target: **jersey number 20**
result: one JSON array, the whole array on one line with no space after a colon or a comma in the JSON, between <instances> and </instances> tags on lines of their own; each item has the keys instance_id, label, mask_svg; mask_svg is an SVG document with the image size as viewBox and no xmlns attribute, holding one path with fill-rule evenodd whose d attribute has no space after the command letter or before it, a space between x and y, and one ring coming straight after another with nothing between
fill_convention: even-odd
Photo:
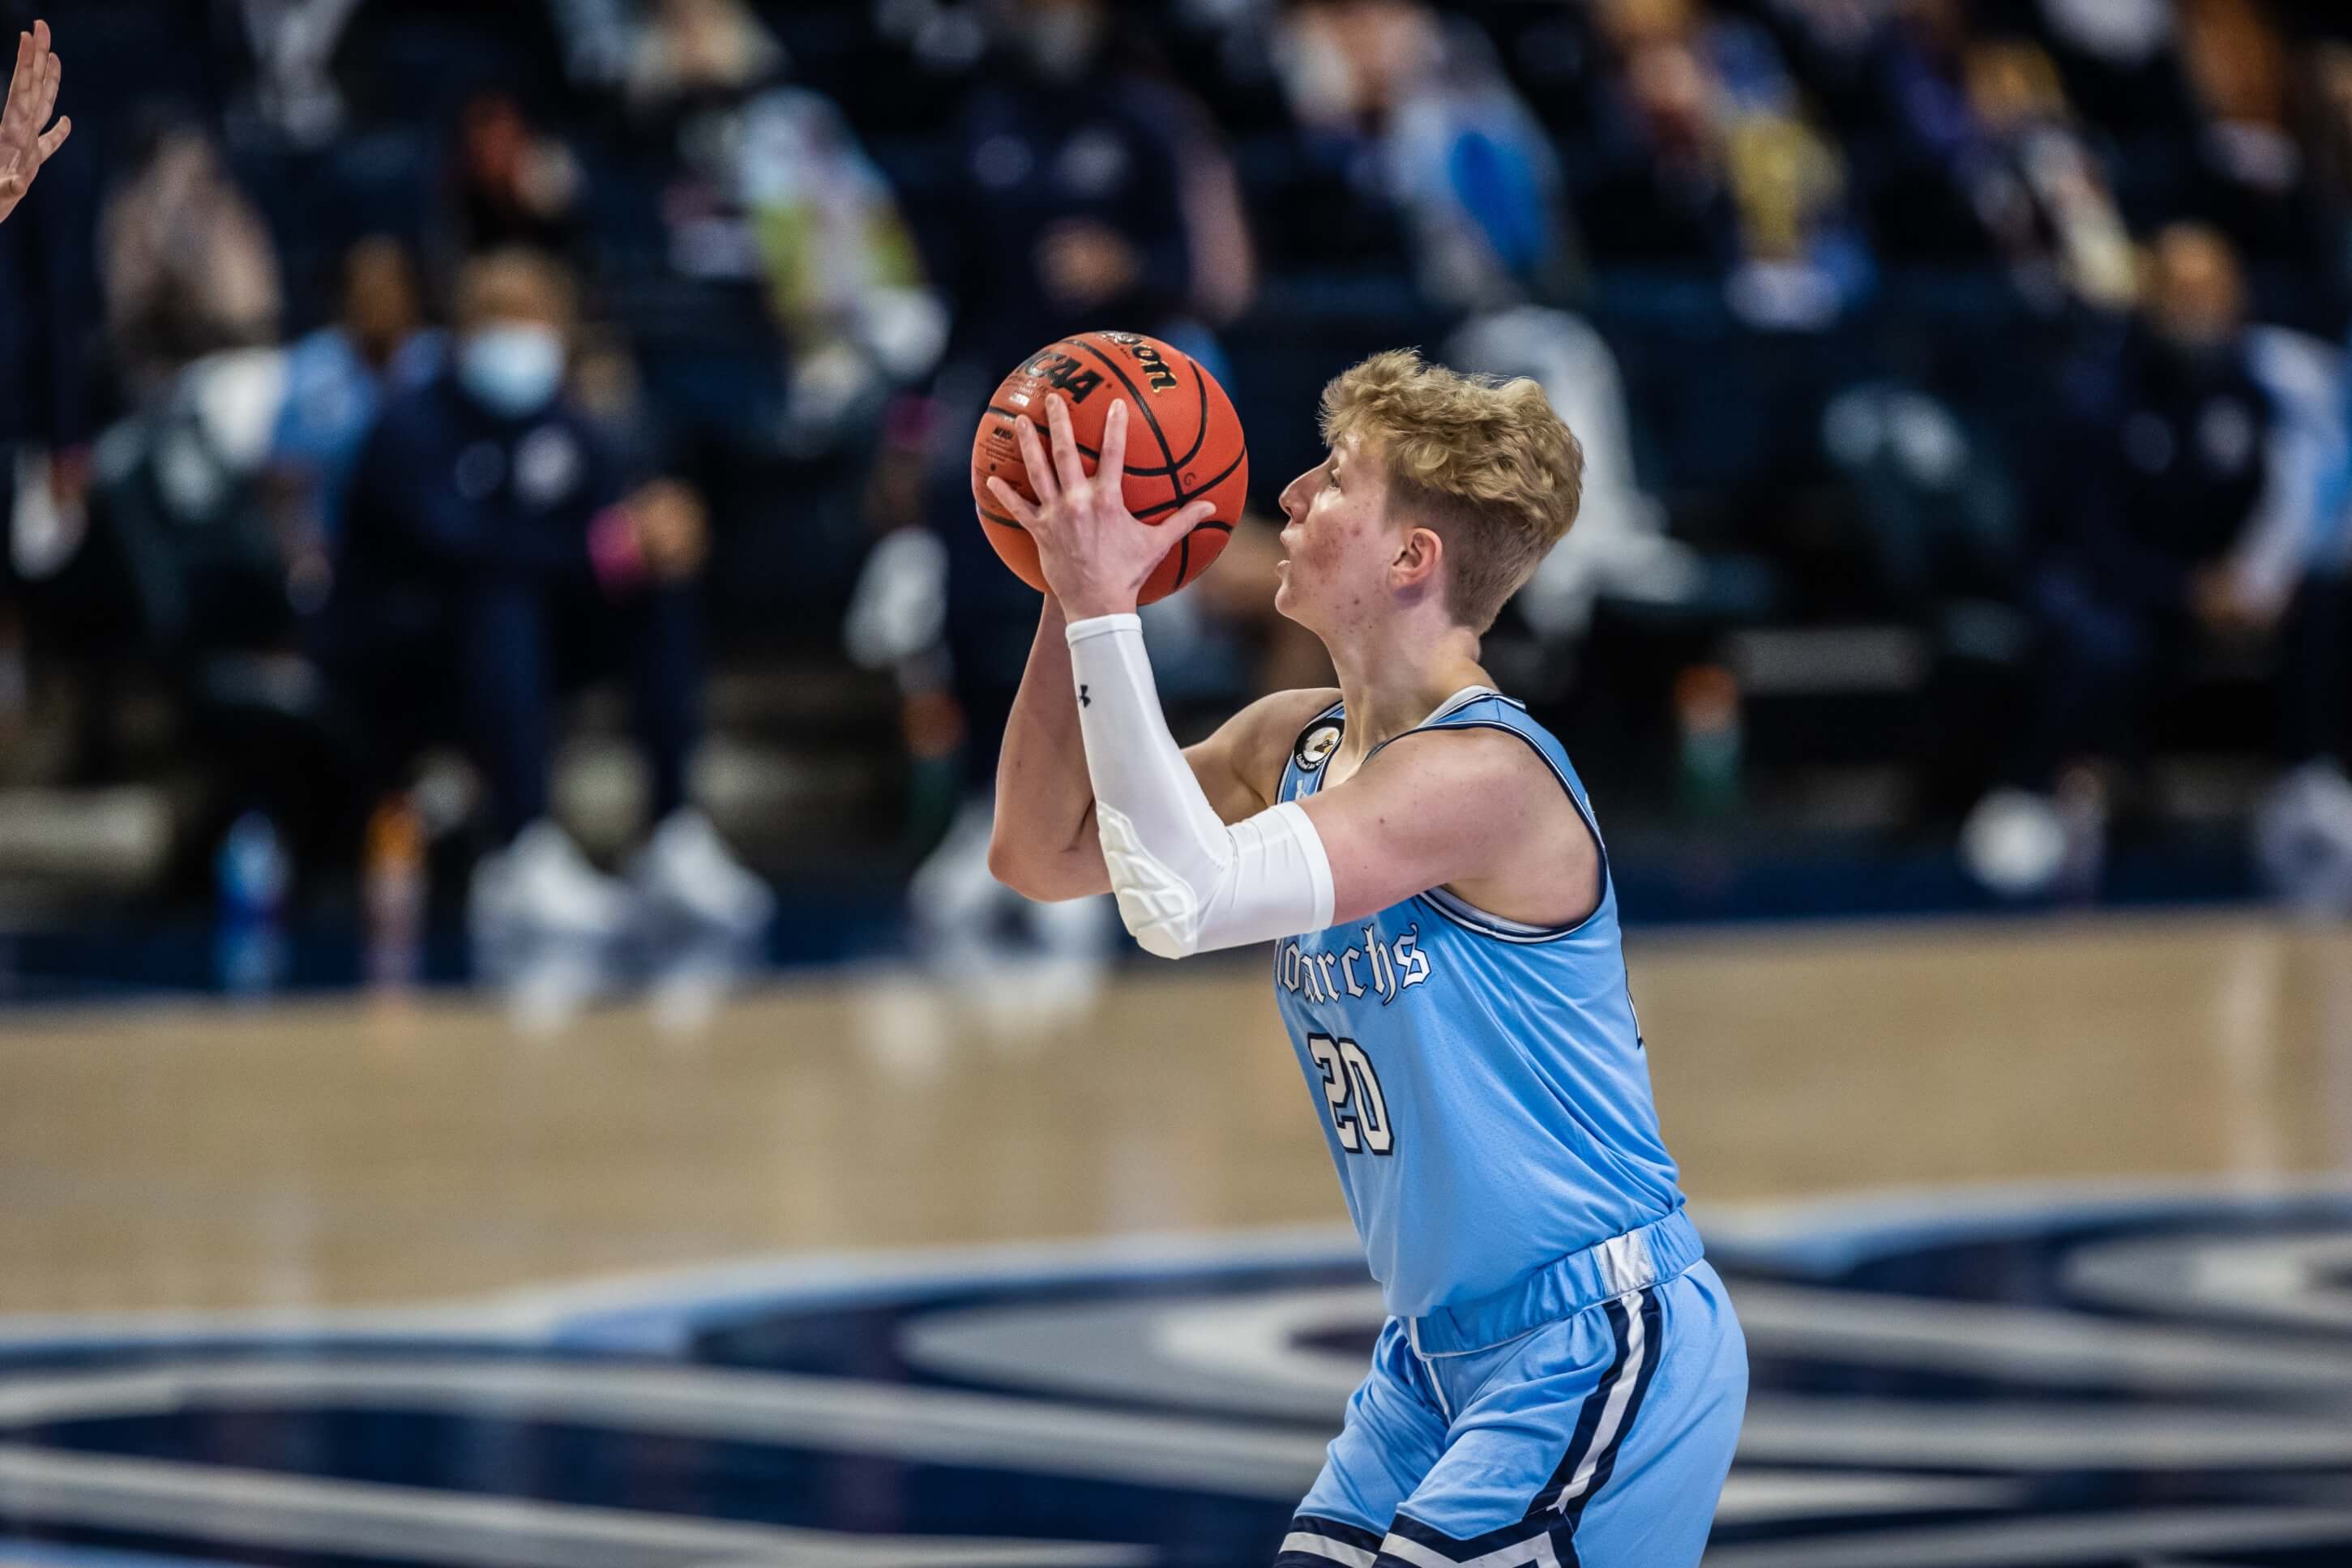
<instances>
[{"instance_id":1,"label":"jersey number 20","mask_svg":"<svg viewBox=\"0 0 2352 1568\"><path fill-rule=\"evenodd\" d=\"M1311 1033L1307 1038L1307 1050L1320 1071L1336 1135L1346 1151L1352 1153L1367 1150L1377 1155L1390 1155L1393 1146L1392 1129L1377 1076L1369 1059L1355 1040Z\"/></svg>"}]
</instances>

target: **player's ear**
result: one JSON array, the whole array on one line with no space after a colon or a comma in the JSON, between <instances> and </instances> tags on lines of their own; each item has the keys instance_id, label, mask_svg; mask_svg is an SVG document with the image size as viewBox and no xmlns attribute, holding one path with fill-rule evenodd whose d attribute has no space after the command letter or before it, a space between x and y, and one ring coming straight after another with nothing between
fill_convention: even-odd
<instances>
[{"instance_id":1,"label":"player's ear","mask_svg":"<svg viewBox=\"0 0 2352 1568\"><path fill-rule=\"evenodd\" d=\"M1415 587L1433 580L1442 561L1444 547L1442 538L1435 530L1425 527L1415 527L1407 530L1391 562L1391 581L1398 590Z\"/></svg>"}]
</instances>

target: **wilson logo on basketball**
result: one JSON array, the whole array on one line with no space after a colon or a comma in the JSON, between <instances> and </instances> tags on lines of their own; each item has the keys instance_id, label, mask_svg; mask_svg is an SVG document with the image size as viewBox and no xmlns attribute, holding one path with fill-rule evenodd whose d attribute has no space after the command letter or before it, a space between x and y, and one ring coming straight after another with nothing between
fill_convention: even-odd
<instances>
[{"instance_id":1,"label":"wilson logo on basketball","mask_svg":"<svg viewBox=\"0 0 2352 1568\"><path fill-rule=\"evenodd\" d=\"M1155 395L1176 388L1179 379L1156 347L1148 340L1133 334L1105 332L1101 336L1118 345L1142 366L1149 389Z\"/></svg>"}]
</instances>

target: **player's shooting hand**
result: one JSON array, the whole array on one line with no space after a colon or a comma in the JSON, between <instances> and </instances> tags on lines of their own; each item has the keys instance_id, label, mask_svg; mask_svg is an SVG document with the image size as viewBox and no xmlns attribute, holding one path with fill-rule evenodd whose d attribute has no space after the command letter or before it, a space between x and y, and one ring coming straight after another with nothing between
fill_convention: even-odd
<instances>
[{"instance_id":1,"label":"player's shooting hand","mask_svg":"<svg viewBox=\"0 0 2352 1568\"><path fill-rule=\"evenodd\" d=\"M1213 501L1195 500L1159 525L1145 525L1130 513L1123 497L1124 456L1129 424L1129 406L1124 398L1113 403L1105 419L1100 457L1090 475L1082 461L1065 398L1054 393L1046 403L1052 452L1050 459L1030 420L1016 421L1016 434L1034 502L995 476L987 481L992 496L1032 538L1049 589L1072 622L1135 611L1141 587L1177 540L1214 513Z\"/></svg>"},{"instance_id":2,"label":"player's shooting hand","mask_svg":"<svg viewBox=\"0 0 2352 1568\"><path fill-rule=\"evenodd\" d=\"M43 130L55 108L61 80L61 61L50 49L50 32L45 21L37 21L31 33L21 34L5 109L0 110L0 221L5 221L27 192L46 161L62 146L73 128L69 118L62 118L44 134Z\"/></svg>"}]
</instances>

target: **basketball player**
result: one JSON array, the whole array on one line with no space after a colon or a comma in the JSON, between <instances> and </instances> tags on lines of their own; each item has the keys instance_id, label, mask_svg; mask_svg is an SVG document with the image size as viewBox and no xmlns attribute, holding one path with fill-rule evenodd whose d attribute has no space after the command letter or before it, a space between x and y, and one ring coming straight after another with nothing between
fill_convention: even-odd
<instances>
[{"instance_id":1,"label":"basketball player","mask_svg":"<svg viewBox=\"0 0 2352 1568\"><path fill-rule=\"evenodd\" d=\"M1705 1260L1660 1134L1625 969L1606 853L1581 786L1559 741L1494 686L1478 661L1482 633L1576 517L1582 474L1580 447L1533 382L1475 381L1396 351L1359 363L1325 389L1320 417L1329 456L1285 489L1278 610L1322 637L1340 685L1264 697L1188 751L1167 730L1135 613L1139 586L1202 510L1196 502L1157 528L1134 520L1120 496L1129 408L1109 412L1096 474L1085 472L1063 401L1049 404L1050 456L1025 419L1017 427L1034 504L998 479L993 497L1034 538L1050 592L1002 751L992 869L1030 897L1063 899L1110 891L1139 944L1161 957L1274 941L1276 992L1391 1320L1276 1561L1285 1568L1453 1564L1671 1568L1698 1562L1744 1412L1745 1344L1721 1281Z\"/></svg>"},{"instance_id":2,"label":"basketball player","mask_svg":"<svg viewBox=\"0 0 2352 1568\"><path fill-rule=\"evenodd\" d=\"M57 101L61 80L61 59L52 52L47 23L37 20L30 33L21 33L5 108L0 110L0 221L5 221L26 193L45 162L61 147L73 130L70 118L62 118L44 131Z\"/></svg>"}]
</instances>

